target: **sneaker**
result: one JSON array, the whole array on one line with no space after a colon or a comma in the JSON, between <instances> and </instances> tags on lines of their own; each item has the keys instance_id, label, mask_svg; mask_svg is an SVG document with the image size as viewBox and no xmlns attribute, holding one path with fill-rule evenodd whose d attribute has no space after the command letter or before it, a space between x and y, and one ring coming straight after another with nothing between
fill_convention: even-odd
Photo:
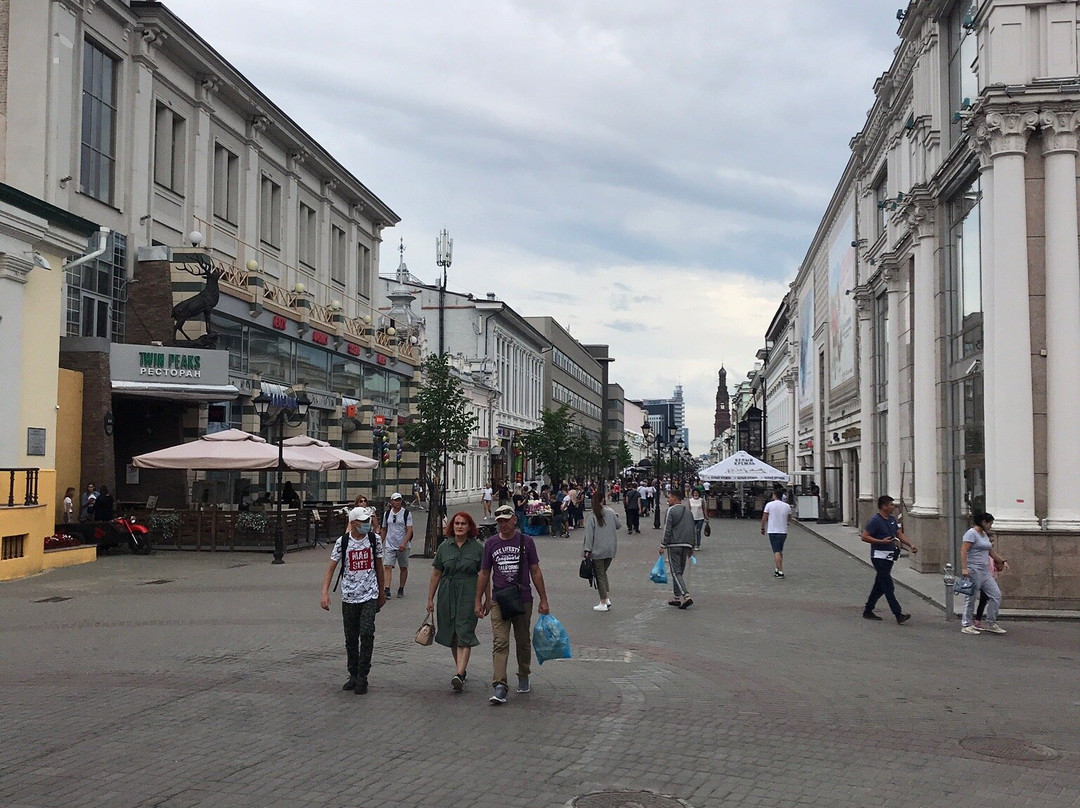
<instances>
[{"instance_id":1,"label":"sneaker","mask_svg":"<svg viewBox=\"0 0 1080 808\"><path fill-rule=\"evenodd\" d=\"M901 625L910 619L912 615L905 613L896 615L896 619L897 623Z\"/></svg>"},{"instance_id":2,"label":"sneaker","mask_svg":"<svg viewBox=\"0 0 1080 808\"><path fill-rule=\"evenodd\" d=\"M489 704L498 705L506 703L508 690L507 686L502 684L498 684L494 686L492 695L489 699Z\"/></svg>"},{"instance_id":3,"label":"sneaker","mask_svg":"<svg viewBox=\"0 0 1080 808\"><path fill-rule=\"evenodd\" d=\"M456 692L462 692L464 685L464 677L461 675L456 675L452 678L451 683L452 689Z\"/></svg>"},{"instance_id":4,"label":"sneaker","mask_svg":"<svg viewBox=\"0 0 1080 808\"><path fill-rule=\"evenodd\" d=\"M777 572L776 577L779 578L783 579L785 576L784 572L781 570L777 570Z\"/></svg>"},{"instance_id":5,"label":"sneaker","mask_svg":"<svg viewBox=\"0 0 1080 808\"><path fill-rule=\"evenodd\" d=\"M403 588L399 588L397 591L397 597L399 598L403 598L404 596L404 592Z\"/></svg>"},{"instance_id":6,"label":"sneaker","mask_svg":"<svg viewBox=\"0 0 1080 808\"><path fill-rule=\"evenodd\" d=\"M978 629L982 629L983 628L983 624L982 620L978 619L975 619L972 624L973 625Z\"/></svg>"},{"instance_id":7,"label":"sneaker","mask_svg":"<svg viewBox=\"0 0 1080 808\"><path fill-rule=\"evenodd\" d=\"M606 599L604 602L609 609L613 606L612 602L610 599Z\"/></svg>"},{"instance_id":8,"label":"sneaker","mask_svg":"<svg viewBox=\"0 0 1080 808\"><path fill-rule=\"evenodd\" d=\"M961 633L969 635L978 635L981 633L980 629L972 625L966 625L961 628Z\"/></svg>"},{"instance_id":9,"label":"sneaker","mask_svg":"<svg viewBox=\"0 0 1080 808\"><path fill-rule=\"evenodd\" d=\"M1007 633L1005 629L1001 627L995 622L992 622L982 627L982 630L990 633L999 634L1003 634Z\"/></svg>"},{"instance_id":10,"label":"sneaker","mask_svg":"<svg viewBox=\"0 0 1080 808\"><path fill-rule=\"evenodd\" d=\"M344 691L350 691L355 689L356 683L356 678L350 677L344 684L341 689Z\"/></svg>"},{"instance_id":11,"label":"sneaker","mask_svg":"<svg viewBox=\"0 0 1080 808\"><path fill-rule=\"evenodd\" d=\"M609 611L609 606L605 603L601 602L593 607L593 611L604 612Z\"/></svg>"},{"instance_id":12,"label":"sneaker","mask_svg":"<svg viewBox=\"0 0 1080 808\"><path fill-rule=\"evenodd\" d=\"M354 695L362 695L368 693L368 682L366 678L358 678L354 690Z\"/></svg>"},{"instance_id":13,"label":"sneaker","mask_svg":"<svg viewBox=\"0 0 1080 808\"><path fill-rule=\"evenodd\" d=\"M518 683L517 692L522 694L531 692L531 687L529 677L524 677L518 676Z\"/></svg>"},{"instance_id":14,"label":"sneaker","mask_svg":"<svg viewBox=\"0 0 1080 808\"><path fill-rule=\"evenodd\" d=\"M883 619L872 611L868 610L864 610L862 615L864 619L881 621Z\"/></svg>"},{"instance_id":15,"label":"sneaker","mask_svg":"<svg viewBox=\"0 0 1080 808\"><path fill-rule=\"evenodd\" d=\"M388 600L391 596L391 590L388 586L385 589L385 596Z\"/></svg>"}]
</instances>

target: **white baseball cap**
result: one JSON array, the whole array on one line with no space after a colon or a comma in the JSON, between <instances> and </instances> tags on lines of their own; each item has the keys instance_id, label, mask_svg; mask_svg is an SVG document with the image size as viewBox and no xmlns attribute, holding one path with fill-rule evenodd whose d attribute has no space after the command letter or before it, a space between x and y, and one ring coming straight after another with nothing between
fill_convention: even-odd
<instances>
[{"instance_id":1,"label":"white baseball cap","mask_svg":"<svg viewBox=\"0 0 1080 808\"><path fill-rule=\"evenodd\" d=\"M350 510L348 514L348 518L350 522L366 522L371 521L373 513L373 509L361 506Z\"/></svg>"}]
</instances>

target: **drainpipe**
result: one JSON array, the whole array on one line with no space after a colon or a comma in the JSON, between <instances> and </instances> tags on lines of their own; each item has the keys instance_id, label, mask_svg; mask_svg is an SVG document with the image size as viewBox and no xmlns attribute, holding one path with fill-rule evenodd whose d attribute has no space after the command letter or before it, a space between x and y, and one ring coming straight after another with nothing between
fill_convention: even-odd
<instances>
[{"instance_id":1,"label":"drainpipe","mask_svg":"<svg viewBox=\"0 0 1080 808\"><path fill-rule=\"evenodd\" d=\"M71 269L86 263L99 257L105 252L107 244L107 240L111 230L107 227L101 227L99 231L99 239L98 248L94 251L63 265L64 270Z\"/></svg>"}]
</instances>

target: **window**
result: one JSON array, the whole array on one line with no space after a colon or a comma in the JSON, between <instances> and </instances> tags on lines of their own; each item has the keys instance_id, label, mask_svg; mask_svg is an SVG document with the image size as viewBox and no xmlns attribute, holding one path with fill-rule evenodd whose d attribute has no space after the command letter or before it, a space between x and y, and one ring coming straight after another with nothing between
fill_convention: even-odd
<instances>
[{"instance_id":1,"label":"window","mask_svg":"<svg viewBox=\"0 0 1080 808\"><path fill-rule=\"evenodd\" d=\"M154 182L183 196L184 190L186 135L186 121L165 104L158 103L156 107L155 128Z\"/></svg>"},{"instance_id":2,"label":"window","mask_svg":"<svg viewBox=\"0 0 1080 808\"><path fill-rule=\"evenodd\" d=\"M981 293L981 227L980 223L981 191L980 179L976 178L950 205L951 233L953 248L955 301L954 310L955 358L959 359L983 352L983 317Z\"/></svg>"},{"instance_id":3,"label":"window","mask_svg":"<svg viewBox=\"0 0 1080 808\"><path fill-rule=\"evenodd\" d=\"M3 536L0 545L3 548L0 551L0 560L9 560L23 558L25 554L25 547L28 534L20 534L18 535Z\"/></svg>"},{"instance_id":4,"label":"window","mask_svg":"<svg viewBox=\"0 0 1080 808\"><path fill-rule=\"evenodd\" d=\"M888 485L887 448L889 438L887 426L888 412L888 363L890 316L887 294L883 293L874 299L873 343L874 357L874 404L873 427L874 457L876 461L877 488L882 491L886 490Z\"/></svg>"},{"instance_id":5,"label":"window","mask_svg":"<svg viewBox=\"0 0 1080 808\"><path fill-rule=\"evenodd\" d=\"M299 261L311 267L315 266L317 262L318 235L317 230L317 215L315 210L304 203L299 204L299 240L298 255Z\"/></svg>"},{"instance_id":6,"label":"window","mask_svg":"<svg viewBox=\"0 0 1080 808\"><path fill-rule=\"evenodd\" d=\"M886 210L887 190L887 173L883 170L873 187L874 219L873 239L875 240L886 231L887 214Z\"/></svg>"},{"instance_id":7,"label":"window","mask_svg":"<svg viewBox=\"0 0 1080 808\"><path fill-rule=\"evenodd\" d=\"M357 294L362 297L367 298L371 298L371 250L362 244L358 245L357 256L358 275L357 282Z\"/></svg>"},{"instance_id":8,"label":"window","mask_svg":"<svg viewBox=\"0 0 1080 808\"><path fill-rule=\"evenodd\" d=\"M948 20L948 100L947 119L950 123L950 133L951 143L956 144L963 132L963 118L956 114L975 102L978 93L978 79L976 70L977 46L976 32L965 27L973 18L977 3L972 0L958 0L950 13Z\"/></svg>"},{"instance_id":9,"label":"window","mask_svg":"<svg viewBox=\"0 0 1080 808\"><path fill-rule=\"evenodd\" d=\"M281 199L282 191L281 186L273 181L270 177L263 175L261 179L260 188L260 241L264 244L276 248L280 248L281 242L282 221L281 216Z\"/></svg>"},{"instance_id":10,"label":"window","mask_svg":"<svg viewBox=\"0 0 1080 808\"><path fill-rule=\"evenodd\" d=\"M117 61L113 59L91 41L86 40L84 44L81 142L80 163L80 192L108 204L113 202L115 155L116 93Z\"/></svg>"},{"instance_id":11,"label":"window","mask_svg":"<svg viewBox=\"0 0 1080 808\"><path fill-rule=\"evenodd\" d=\"M106 245L106 252L98 259L67 270L67 336L73 336L106 338L122 343L125 331L124 311L121 301L126 265L126 236L112 232Z\"/></svg>"},{"instance_id":12,"label":"window","mask_svg":"<svg viewBox=\"0 0 1080 808\"><path fill-rule=\"evenodd\" d=\"M347 261L346 254L347 238L345 230L335 225L331 225L331 277L333 281L344 286L346 282Z\"/></svg>"},{"instance_id":13,"label":"window","mask_svg":"<svg viewBox=\"0 0 1080 808\"><path fill-rule=\"evenodd\" d=\"M238 223L239 191L239 158L220 143L215 145L213 203L213 212L215 217L234 225Z\"/></svg>"}]
</instances>

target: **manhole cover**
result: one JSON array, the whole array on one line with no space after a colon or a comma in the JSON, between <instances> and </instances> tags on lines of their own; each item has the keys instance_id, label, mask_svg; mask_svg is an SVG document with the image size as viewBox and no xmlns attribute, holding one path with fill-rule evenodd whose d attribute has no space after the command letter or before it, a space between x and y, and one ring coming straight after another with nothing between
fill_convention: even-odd
<instances>
[{"instance_id":1,"label":"manhole cover","mask_svg":"<svg viewBox=\"0 0 1080 808\"><path fill-rule=\"evenodd\" d=\"M687 808L687 803L676 798L649 792L636 791L632 792L619 791L617 792L599 792L577 797L572 803L573 808Z\"/></svg>"},{"instance_id":2,"label":"manhole cover","mask_svg":"<svg viewBox=\"0 0 1080 808\"><path fill-rule=\"evenodd\" d=\"M965 750L990 757L1019 761L1042 761L1051 760L1059 756L1056 751L1048 747L1038 744L1029 743L1019 739L1004 737L969 737L961 740L960 744Z\"/></svg>"},{"instance_id":3,"label":"manhole cover","mask_svg":"<svg viewBox=\"0 0 1080 808\"><path fill-rule=\"evenodd\" d=\"M33 602L40 603L56 603L66 601L72 599L69 597L55 596L45 598L36 600Z\"/></svg>"},{"instance_id":4,"label":"manhole cover","mask_svg":"<svg viewBox=\"0 0 1080 808\"><path fill-rule=\"evenodd\" d=\"M169 583L174 582L175 579L157 579L144 582L143 586L144 585L160 585Z\"/></svg>"}]
</instances>

